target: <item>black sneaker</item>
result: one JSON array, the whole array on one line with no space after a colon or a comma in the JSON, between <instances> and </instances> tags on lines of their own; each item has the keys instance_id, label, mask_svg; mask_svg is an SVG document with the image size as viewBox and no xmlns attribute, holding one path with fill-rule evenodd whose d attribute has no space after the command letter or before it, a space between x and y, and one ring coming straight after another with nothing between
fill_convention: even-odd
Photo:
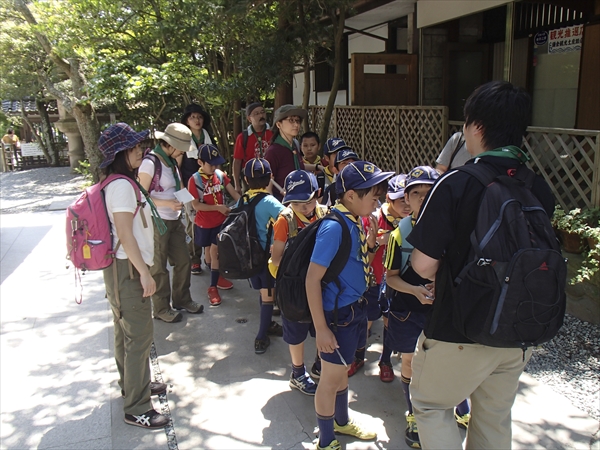
<instances>
[{"instance_id":1,"label":"black sneaker","mask_svg":"<svg viewBox=\"0 0 600 450\"><path fill-rule=\"evenodd\" d=\"M281 312L278 306L276 305L275 304L273 310L272 315L275 316L280 316L281 314Z\"/></svg>"},{"instance_id":2,"label":"black sneaker","mask_svg":"<svg viewBox=\"0 0 600 450\"><path fill-rule=\"evenodd\" d=\"M321 368L318 366L316 362L312 365L310 372L310 376L314 379L317 379L317 381L320 377L321 372Z\"/></svg>"},{"instance_id":3,"label":"black sneaker","mask_svg":"<svg viewBox=\"0 0 600 450\"><path fill-rule=\"evenodd\" d=\"M406 416L407 427L405 433L405 443L411 448L421 449L421 446L418 431L417 424L415 420L414 414L410 414L409 415L407 411Z\"/></svg>"},{"instance_id":4,"label":"black sneaker","mask_svg":"<svg viewBox=\"0 0 600 450\"><path fill-rule=\"evenodd\" d=\"M264 340L255 339L255 353L258 354L264 354L269 346L270 344L270 339L267 335Z\"/></svg>"},{"instance_id":5,"label":"black sneaker","mask_svg":"<svg viewBox=\"0 0 600 450\"><path fill-rule=\"evenodd\" d=\"M150 384L150 388L151 394L152 396L156 395L160 395L166 393L168 387L167 384L158 382L151 381ZM121 393L122 397L126 397L125 396L124 390L121 390Z\"/></svg>"},{"instance_id":6,"label":"black sneaker","mask_svg":"<svg viewBox=\"0 0 600 450\"><path fill-rule=\"evenodd\" d=\"M202 274L201 264L192 264L191 269L191 274L194 275L198 275Z\"/></svg>"},{"instance_id":7,"label":"black sneaker","mask_svg":"<svg viewBox=\"0 0 600 450\"><path fill-rule=\"evenodd\" d=\"M151 429L155 429L164 428L169 422L169 418L157 412L156 410L152 409L140 415L125 414L124 421L128 424L144 428Z\"/></svg>"},{"instance_id":8,"label":"black sneaker","mask_svg":"<svg viewBox=\"0 0 600 450\"><path fill-rule=\"evenodd\" d=\"M282 337L283 335L283 329L281 325L274 321L272 321L268 329L267 330L267 335Z\"/></svg>"}]
</instances>

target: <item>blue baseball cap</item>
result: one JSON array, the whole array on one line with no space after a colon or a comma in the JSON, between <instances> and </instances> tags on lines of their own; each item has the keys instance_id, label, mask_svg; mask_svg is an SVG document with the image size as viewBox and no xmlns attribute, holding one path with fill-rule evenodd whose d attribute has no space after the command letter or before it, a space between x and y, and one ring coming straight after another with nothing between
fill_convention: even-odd
<instances>
[{"instance_id":1,"label":"blue baseball cap","mask_svg":"<svg viewBox=\"0 0 600 450\"><path fill-rule=\"evenodd\" d=\"M409 187L420 184L434 184L440 175L433 167L429 166L417 166L410 171L407 177L405 184L405 192L409 191Z\"/></svg>"},{"instance_id":2,"label":"blue baseball cap","mask_svg":"<svg viewBox=\"0 0 600 450\"><path fill-rule=\"evenodd\" d=\"M350 148L348 147L342 149L336 153L335 158L335 162L334 164L336 168L340 162L350 159L354 159L356 161L360 161L360 157Z\"/></svg>"},{"instance_id":3,"label":"blue baseball cap","mask_svg":"<svg viewBox=\"0 0 600 450\"><path fill-rule=\"evenodd\" d=\"M324 146L324 153L327 155L337 152L342 149L345 148L349 148L349 147L342 138L332 137L327 140Z\"/></svg>"},{"instance_id":4,"label":"blue baseball cap","mask_svg":"<svg viewBox=\"0 0 600 450\"><path fill-rule=\"evenodd\" d=\"M217 166L225 163L225 159L221 156L216 146L212 144L202 144L199 148L199 159L206 163L208 163L211 165Z\"/></svg>"},{"instance_id":5,"label":"blue baseball cap","mask_svg":"<svg viewBox=\"0 0 600 450\"><path fill-rule=\"evenodd\" d=\"M297 170L290 173L286 178L284 183L285 195L282 202L284 204L291 202L307 202L311 200L319 188L316 177L312 173L302 170Z\"/></svg>"},{"instance_id":6,"label":"blue baseball cap","mask_svg":"<svg viewBox=\"0 0 600 450\"><path fill-rule=\"evenodd\" d=\"M388 181L388 185L387 194L391 200L395 200L401 198L405 196L405 190L407 175L405 174L400 174L393 177Z\"/></svg>"},{"instance_id":7,"label":"blue baseball cap","mask_svg":"<svg viewBox=\"0 0 600 450\"><path fill-rule=\"evenodd\" d=\"M370 188L393 176L395 172L383 172L371 162L363 161L357 161L348 164L339 174L336 181L336 190L338 195L351 190Z\"/></svg>"},{"instance_id":8,"label":"blue baseball cap","mask_svg":"<svg viewBox=\"0 0 600 450\"><path fill-rule=\"evenodd\" d=\"M272 174L271 166L267 160L260 158L253 158L247 162L244 168L244 174L248 179L255 178L259 178L263 176Z\"/></svg>"}]
</instances>

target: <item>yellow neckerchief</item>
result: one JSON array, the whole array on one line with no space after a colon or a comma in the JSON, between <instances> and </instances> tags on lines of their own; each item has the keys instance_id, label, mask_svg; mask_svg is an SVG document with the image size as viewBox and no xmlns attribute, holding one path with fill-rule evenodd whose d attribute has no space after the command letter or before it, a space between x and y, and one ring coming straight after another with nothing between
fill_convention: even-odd
<instances>
[{"instance_id":1,"label":"yellow neckerchief","mask_svg":"<svg viewBox=\"0 0 600 450\"><path fill-rule=\"evenodd\" d=\"M385 202L381 207L381 211L384 216L389 224L395 228L399 225L398 224L401 219L400 217L395 217L390 213L389 212L389 203Z\"/></svg>"},{"instance_id":2,"label":"yellow neckerchief","mask_svg":"<svg viewBox=\"0 0 600 450\"><path fill-rule=\"evenodd\" d=\"M261 189L248 189L245 194L248 198L248 200L250 200L255 196L260 193L265 193L270 194L268 190L264 188L259 188Z\"/></svg>"},{"instance_id":3,"label":"yellow neckerchief","mask_svg":"<svg viewBox=\"0 0 600 450\"><path fill-rule=\"evenodd\" d=\"M327 177L329 181L329 183L332 183L333 181L334 175L331 171L328 165L324 168L324 172Z\"/></svg>"},{"instance_id":4,"label":"yellow neckerchief","mask_svg":"<svg viewBox=\"0 0 600 450\"><path fill-rule=\"evenodd\" d=\"M361 257L363 264L366 285L369 286L370 276L370 272L368 256L368 247L366 237L363 226L361 221L350 212L343 204L338 202L333 208L341 213L356 225L358 229L359 233L360 241Z\"/></svg>"},{"instance_id":5,"label":"yellow neckerchief","mask_svg":"<svg viewBox=\"0 0 600 450\"><path fill-rule=\"evenodd\" d=\"M314 162L309 161L308 159L304 158L303 159L306 165L307 164L312 164L317 165L321 164L321 157L318 155L317 155Z\"/></svg>"},{"instance_id":6,"label":"yellow neckerchief","mask_svg":"<svg viewBox=\"0 0 600 450\"><path fill-rule=\"evenodd\" d=\"M203 173L201 167L198 171L203 181L205 181L205 191L207 186L208 187L210 188L214 186L214 178L216 175L214 172L212 175L208 175ZM214 201L214 205L218 205L220 204L218 200L215 192L214 189L210 189L213 196Z\"/></svg>"}]
</instances>

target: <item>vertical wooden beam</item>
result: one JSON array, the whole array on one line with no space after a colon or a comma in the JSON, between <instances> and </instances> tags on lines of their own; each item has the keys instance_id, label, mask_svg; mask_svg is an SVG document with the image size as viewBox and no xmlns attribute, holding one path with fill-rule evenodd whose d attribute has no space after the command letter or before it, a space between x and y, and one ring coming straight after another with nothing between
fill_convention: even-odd
<instances>
[{"instance_id":1,"label":"vertical wooden beam","mask_svg":"<svg viewBox=\"0 0 600 450\"><path fill-rule=\"evenodd\" d=\"M591 197L592 205L596 207L600 207L600 132L596 136L595 150L594 155L594 164L592 188Z\"/></svg>"},{"instance_id":2,"label":"vertical wooden beam","mask_svg":"<svg viewBox=\"0 0 600 450\"><path fill-rule=\"evenodd\" d=\"M415 51L415 47L416 15L414 12L408 14L407 19L407 53L412 55Z\"/></svg>"},{"instance_id":3,"label":"vertical wooden beam","mask_svg":"<svg viewBox=\"0 0 600 450\"><path fill-rule=\"evenodd\" d=\"M514 30L515 6L513 2L507 4L506 26L505 37L504 66L504 72L503 77L504 81L511 81L512 73L512 60L513 52Z\"/></svg>"}]
</instances>

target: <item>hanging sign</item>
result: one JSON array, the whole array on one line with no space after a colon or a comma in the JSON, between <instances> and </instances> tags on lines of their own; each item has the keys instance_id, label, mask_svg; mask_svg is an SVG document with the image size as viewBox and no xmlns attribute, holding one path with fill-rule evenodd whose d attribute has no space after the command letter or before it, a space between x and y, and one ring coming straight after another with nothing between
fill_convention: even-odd
<instances>
[{"instance_id":1,"label":"hanging sign","mask_svg":"<svg viewBox=\"0 0 600 450\"><path fill-rule=\"evenodd\" d=\"M548 47L548 53L552 53L556 54L561 53L577 51L581 50L582 39L583 35L583 25L575 25L575 26L560 28L549 32Z\"/></svg>"}]
</instances>

